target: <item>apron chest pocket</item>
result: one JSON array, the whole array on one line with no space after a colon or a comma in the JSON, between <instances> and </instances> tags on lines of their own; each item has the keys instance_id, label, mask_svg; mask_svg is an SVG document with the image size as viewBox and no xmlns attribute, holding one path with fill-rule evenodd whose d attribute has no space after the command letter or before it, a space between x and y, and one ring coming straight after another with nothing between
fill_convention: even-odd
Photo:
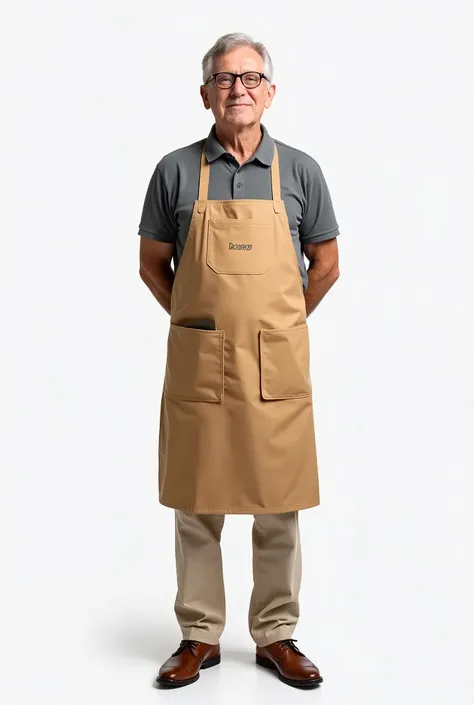
<instances>
[{"instance_id":1,"label":"apron chest pocket","mask_svg":"<svg viewBox=\"0 0 474 705\"><path fill-rule=\"evenodd\" d=\"M310 361L309 334L307 323L287 329L260 329L259 334L261 394L264 399L287 399L311 396Z\"/></svg>"},{"instance_id":2,"label":"apron chest pocket","mask_svg":"<svg viewBox=\"0 0 474 705\"><path fill-rule=\"evenodd\" d=\"M181 326L171 323L168 338L164 390L167 396L192 401L215 402L222 402L224 391L224 330L204 330Z\"/></svg>"},{"instance_id":3,"label":"apron chest pocket","mask_svg":"<svg viewBox=\"0 0 474 705\"><path fill-rule=\"evenodd\" d=\"M224 220L210 219L208 227L206 262L216 272L220 274L248 274L255 275L264 273L273 265L274 255L274 227L273 222L258 222L250 220L230 219Z\"/></svg>"}]
</instances>

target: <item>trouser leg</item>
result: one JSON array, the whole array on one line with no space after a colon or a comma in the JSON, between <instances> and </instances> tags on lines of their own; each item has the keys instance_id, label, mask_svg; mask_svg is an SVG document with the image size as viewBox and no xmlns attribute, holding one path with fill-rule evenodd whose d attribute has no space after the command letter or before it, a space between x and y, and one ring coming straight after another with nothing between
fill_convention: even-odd
<instances>
[{"instance_id":1,"label":"trouser leg","mask_svg":"<svg viewBox=\"0 0 474 705\"><path fill-rule=\"evenodd\" d=\"M225 514L192 514L175 509L175 547L177 586L177 591L174 607L175 613L182 632L183 639L193 639L212 644L217 644L225 626L225 614L226 610L220 538L225 518Z\"/></svg>"},{"instance_id":2,"label":"trouser leg","mask_svg":"<svg viewBox=\"0 0 474 705\"><path fill-rule=\"evenodd\" d=\"M273 514L255 514L252 532L253 564L253 575L254 583L249 605L248 622L250 634L257 645L264 646L280 639L291 638L299 617L299 603L298 599L302 574L302 562L298 511Z\"/></svg>"}]
</instances>

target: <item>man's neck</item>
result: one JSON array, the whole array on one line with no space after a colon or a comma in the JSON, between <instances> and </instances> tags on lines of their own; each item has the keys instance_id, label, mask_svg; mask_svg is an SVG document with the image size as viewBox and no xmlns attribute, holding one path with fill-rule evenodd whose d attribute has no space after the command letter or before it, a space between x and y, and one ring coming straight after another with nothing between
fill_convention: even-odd
<instances>
[{"instance_id":1,"label":"man's neck","mask_svg":"<svg viewBox=\"0 0 474 705\"><path fill-rule=\"evenodd\" d=\"M261 141L263 136L260 123L256 123L252 125L237 129L232 127L215 124L215 128L216 138L225 150L233 155L240 164L246 162L256 151Z\"/></svg>"}]
</instances>

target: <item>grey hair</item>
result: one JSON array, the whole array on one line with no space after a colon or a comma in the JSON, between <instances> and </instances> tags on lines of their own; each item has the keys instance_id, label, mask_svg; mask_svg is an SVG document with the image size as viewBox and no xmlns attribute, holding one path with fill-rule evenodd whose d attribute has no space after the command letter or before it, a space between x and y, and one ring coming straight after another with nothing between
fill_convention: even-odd
<instances>
[{"instance_id":1,"label":"grey hair","mask_svg":"<svg viewBox=\"0 0 474 705\"><path fill-rule=\"evenodd\" d=\"M214 58L221 56L240 46L248 46L258 53L262 57L264 64L264 69L263 71L271 83L273 76L273 66L271 58L265 46L260 42L255 42L249 35L242 33L229 33L220 37L204 56L202 60L202 64L203 84L212 76L212 68Z\"/></svg>"}]
</instances>

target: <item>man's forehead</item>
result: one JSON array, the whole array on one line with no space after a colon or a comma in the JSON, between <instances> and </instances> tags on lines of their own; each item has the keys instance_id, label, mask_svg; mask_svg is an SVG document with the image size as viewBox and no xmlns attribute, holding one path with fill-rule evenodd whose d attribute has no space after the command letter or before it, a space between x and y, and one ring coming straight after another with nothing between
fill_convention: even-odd
<instances>
[{"instance_id":1,"label":"man's forehead","mask_svg":"<svg viewBox=\"0 0 474 705\"><path fill-rule=\"evenodd\" d=\"M261 70L263 66L263 59L259 54L249 47L241 47L241 48L215 58L213 64L215 71L229 71L238 72L241 70Z\"/></svg>"}]
</instances>

